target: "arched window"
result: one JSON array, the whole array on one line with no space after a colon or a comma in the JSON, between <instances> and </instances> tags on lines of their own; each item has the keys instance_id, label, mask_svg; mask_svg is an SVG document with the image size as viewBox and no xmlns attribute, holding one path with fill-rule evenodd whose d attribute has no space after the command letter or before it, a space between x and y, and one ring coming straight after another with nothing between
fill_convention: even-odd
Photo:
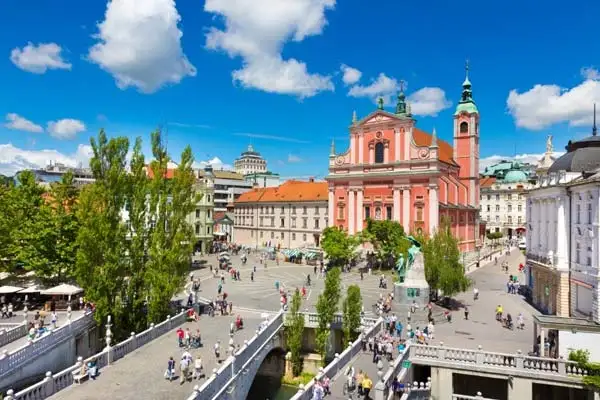
<instances>
[{"instance_id":1,"label":"arched window","mask_svg":"<svg viewBox=\"0 0 600 400\"><path fill-rule=\"evenodd\" d=\"M460 133L468 133L468 123L466 122L462 122L460 125Z\"/></svg>"},{"instance_id":2,"label":"arched window","mask_svg":"<svg viewBox=\"0 0 600 400\"><path fill-rule=\"evenodd\" d=\"M375 144L375 163L383 163L384 161L384 144L381 142L379 142Z\"/></svg>"}]
</instances>

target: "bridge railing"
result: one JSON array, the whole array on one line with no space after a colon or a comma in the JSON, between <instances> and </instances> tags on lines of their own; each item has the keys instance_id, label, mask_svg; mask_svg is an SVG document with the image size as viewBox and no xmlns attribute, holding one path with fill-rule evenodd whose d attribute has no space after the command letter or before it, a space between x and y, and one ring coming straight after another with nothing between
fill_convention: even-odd
<instances>
[{"instance_id":1,"label":"bridge railing","mask_svg":"<svg viewBox=\"0 0 600 400\"><path fill-rule=\"evenodd\" d=\"M480 345L477 350L445 347L442 342L439 346L411 344L409 348L410 355L409 356L411 360L420 359L431 361L466 364L476 367L494 367L516 371L521 371L539 374L551 375L567 377L582 377L588 375L589 371L580 367L576 362L568 360L524 355L519 351L515 354L492 352L482 350Z\"/></svg>"},{"instance_id":2,"label":"bridge railing","mask_svg":"<svg viewBox=\"0 0 600 400\"><path fill-rule=\"evenodd\" d=\"M33 340L10 352L6 350L0 356L0 378L7 374L13 372L23 364L35 359L40 355L72 336L87 328L93 321L93 312L87 312L76 319L68 322L56 329L52 330L40 337Z\"/></svg>"},{"instance_id":3,"label":"bridge railing","mask_svg":"<svg viewBox=\"0 0 600 400\"><path fill-rule=\"evenodd\" d=\"M86 359L79 357L76 364L61 371L55 374L49 371L44 379L37 383L15 394L13 390L8 391L5 400L38 400L46 398L73 384L73 372L78 370L89 362L94 361L98 370L103 368L128 354L147 343L161 336L176 327L186 322L187 312L183 311L173 317L169 317L164 321L156 325L151 324L149 328L137 334L132 333L129 338L112 346L108 346L98 353Z\"/></svg>"},{"instance_id":4,"label":"bridge railing","mask_svg":"<svg viewBox=\"0 0 600 400\"><path fill-rule=\"evenodd\" d=\"M336 354L334 360L321 370L316 376L317 380L322 380L325 376L331 379L335 377L339 371L346 367L347 364L357 355L362 351L362 339L368 340L368 339L377 335L383 329L383 319L380 318L365 332L363 336L359 338L340 354ZM309 400L312 398L314 387L314 380L305 385L300 387L298 392L290 400Z\"/></svg>"},{"instance_id":5,"label":"bridge railing","mask_svg":"<svg viewBox=\"0 0 600 400\"><path fill-rule=\"evenodd\" d=\"M27 321L25 321L20 324L11 327L7 329L0 329L0 348L14 341L27 335L28 330L27 329Z\"/></svg>"},{"instance_id":6,"label":"bridge railing","mask_svg":"<svg viewBox=\"0 0 600 400\"><path fill-rule=\"evenodd\" d=\"M244 346L226 360L218 370L214 370L212 375L202 386L195 388L193 393L189 396L187 400L206 400L215 398L227 388L228 383L241 371L245 368L246 364L253 359L258 351L280 330L284 323L284 312L281 311L271 319L265 327L257 330L256 334L249 340L244 342Z\"/></svg>"}]
</instances>

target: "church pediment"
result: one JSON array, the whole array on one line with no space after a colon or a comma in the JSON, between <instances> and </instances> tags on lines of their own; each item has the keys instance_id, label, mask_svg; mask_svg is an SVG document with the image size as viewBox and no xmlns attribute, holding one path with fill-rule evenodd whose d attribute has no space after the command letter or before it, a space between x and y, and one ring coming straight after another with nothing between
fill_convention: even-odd
<instances>
[{"instance_id":1,"label":"church pediment","mask_svg":"<svg viewBox=\"0 0 600 400\"><path fill-rule=\"evenodd\" d=\"M357 123L357 125L361 126L377 124L379 123L390 122L399 119L395 115L381 110L379 110L370 114Z\"/></svg>"}]
</instances>

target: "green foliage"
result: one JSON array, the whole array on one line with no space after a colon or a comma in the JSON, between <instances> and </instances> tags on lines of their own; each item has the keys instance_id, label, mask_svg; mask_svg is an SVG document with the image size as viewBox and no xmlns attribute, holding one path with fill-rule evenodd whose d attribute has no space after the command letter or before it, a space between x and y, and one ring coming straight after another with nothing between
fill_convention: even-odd
<instances>
[{"instance_id":1,"label":"green foliage","mask_svg":"<svg viewBox=\"0 0 600 400\"><path fill-rule=\"evenodd\" d=\"M486 234L486 238L491 241L495 243L497 243L497 241L503 237L503 233L501 232L490 232Z\"/></svg>"},{"instance_id":2,"label":"green foliage","mask_svg":"<svg viewBox=\"0 0 600 400\"><path fill-rule=\"evenodd\" d=\"M374 220L368 219L366 229L361 232L361 238L363 242L370 242L373 246L377 254L379 260L382 260L387 267L393 268L398 257L402 253L406 258L410 243L406 240L406 236L402 225L395 221L387 220Z\"/></svg>"},{"instance_id":3,"label":"green foliage","mask_svg":"<svg viewBox=\"0 0 600 400\"><path fill-rule=\"evenodd\" d=\"M344 265L350 261L354 255L354 251L359 243L356 237L350 236L346 231L335 226L331 226L324 229L322 234L321 247L327 255L327 256L330 261L330 265Z\"/></svg>"},{"instance_id":4,"label":"green foliage","mask_svg":"<svg viewBox=\"0 0 600 400\"><path fill-rule=\"evenodd\" d=\"M333 267L326 272L324 289L317 299L316 309L318 316L318 325L316 331L316 346L324 364L327 350L327 346L331 330L329 325L333 322L333 318L338 309L341 296L341 272L339 268Z\"/></svg>"},{"instance_id":5,"label":"green foliage","mask_svg":"<svg viewBox=\"0 0 600 400\"><path fill-rule=\"evenodd\" d=\"M361 324L362 298L360 287L356 285L350 285L347 289L347 294L343 304L343 328L346 341L354 342L358 337Z\"/></svg>"},{"instance_id":6,"label":"green foliage","mask_svg":"<svg viewBox=\"0 0 600 400\"><path fill-rule=\"evenodd\" d=\"M285 375L282 377L281 382L282 384L297 387L301 384L305 385L312 381L316 375L308 372L303 372L298 376L290 377Z\"/></svg>"},{"instance_id":7,"label":"green foliage","mask_svg":"<svg viewBox=\"0 0 600 400\"><path fill-rule=\"evenodd\" d=\"M300 376L303 368L303 361L301 355L302 343L304 332L305 317L300 311L302 301L300 292L297 288L292 297L289 312L287 316L289 323L286 327L286 341L291 355L292 369L292 373L294 377Z\"/></svg>"},{"instance_id":8,"label":"green foliage","mask_svg":"<svg viewBox=\"0 0 600 400\"><path fill-rule=\"evenodd\" d=\"M73 275L73 269L76 261L77 245L76 241L79 228L79 224L76 215L77 200L79 193L73 183L73 176L70 172L63 175L60 182L53 183L44 200L41 195L42 188L29 191L33 195L43 200L40 202L32 201L32 207L37 207L37 212L31 213L30 218L25 221L16 232L17 242L16 252L18 260L22 263L25 269L35 272L38 278L50 285L69 281Z\"/></svg>"},{"instance_id":9,"label":"green foliage","mask_svg":"<svg viewBox=\"0 0 600 400\"><path fill-rule=\"evenodd\" d=\"M435 232L433 236L428 238L422 235L416 238L422 245L421 250L424 257L426 279L432 291L441 290L445 296L451 297L468 289L471 284L471 280L465 275L463 266L460 262L460 253L457 239L452 235L451 228L447 221L443 221L439 229Z\"/></svg>"},{"instance_id":10,"label":"green foliage","mask_svg":"<svg viewBox=\"0 0 600 400\"><path fill-rule=\"evenodd\" d=\"M589 350L578 349L580 350L573 350L569 353L568 360L577 362L578 366L583 369L586 370L588 375L583 377L582 382L587 385L597 390L600 389L600 363L589 362L589 358L590 354Z\"/></svg>"}]
</instances>

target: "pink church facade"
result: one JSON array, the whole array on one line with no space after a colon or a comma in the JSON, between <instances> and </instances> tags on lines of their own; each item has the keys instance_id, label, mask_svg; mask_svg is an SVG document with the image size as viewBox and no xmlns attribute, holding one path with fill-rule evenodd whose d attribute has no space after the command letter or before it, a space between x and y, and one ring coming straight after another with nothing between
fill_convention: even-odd
<instances>
[{"instance_id":1,"label":"pink church facade","mask_svg":"<svg viewBox=\"0 0 600 400\"><path fill-rule=\"evenodd\" d=\"M479 113L472 98L471 84L467 78L463 84L462 97L453 116L454 141L452 145L437 138L435 130L430 134L418 129L403 92L399 94L395 112L385 111L381 99L378 109L359 121L354 115L350 131L350 147L345 153L336 154L333 142L329 158L328 192L329 224L344 228L351 234L356 234L365 228L367 219L387 219L397 221L403 226L405 232L430 234L435 232L443 218L447 218L463 252L474 251L479 245Z\"/></svg>"}]
</instances>

